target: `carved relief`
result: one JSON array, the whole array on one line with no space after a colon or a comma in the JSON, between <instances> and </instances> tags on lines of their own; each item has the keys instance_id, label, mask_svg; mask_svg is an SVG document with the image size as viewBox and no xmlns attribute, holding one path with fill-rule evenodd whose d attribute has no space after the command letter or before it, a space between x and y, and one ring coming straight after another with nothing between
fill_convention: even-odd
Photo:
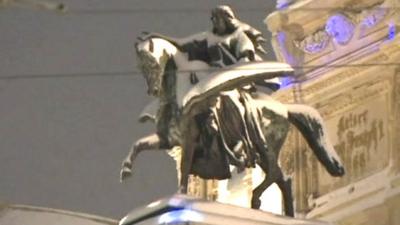
<instances>
[{"instance_id":1,"label":"carved relief","mask_svg":"<svg viewBox=\"0 0 400 225\"><path fill-rule=\"evenodd\" d=\"M361 21L360 25L363 27L367 28L371 28L375 26L379 23L385 18L387 11L388 10L380 7L377 7L372 9L363 11L361 15Z\"/></svg>"},{"instance_id":2,"label":"carved relief","mask_svg":"<svg viewBox=\"0 0 400 225\"><path fill-rule=\"evenodd\" d=\"M325 30L333 39L337 43L341 45L345 45L346 44L350 41L353 36L355 27L355 25L350 19L350 18L344 15L339 13L332 16L328 19L325 26Z\"/></svg>"},{"instance_id":3,"label":"carved relief","mask_svg":"<svg viewBox=\"0 0 400 225\"><path fill-rule=\"evenodd\" d=\"M330 38L328 34L325 30L320 30L308 36L307 37L300 41L296 40L294 42L295 46L300 49L307 53L312 54L318 53L323 51L327 46L329 44Z\"/></svg>"},{"instance_id":4,"label":"carved relief","mask_svg":"<svg viewBox=\"0 0 400 225\"><path fill-rule=\"evenodd\" d=\"M328 19L325 23L325 26L320 28L316 31L300 40L295 40L294 43L296 47L306 53L311 54L319 53L326 49L330 42L333 40L340 45L344 45L348 44L356 32L357 27L359 27L359 32L361 37L366 35L366 32L384 20L388 11L383 5L385 3L381 3L368 7L367 9L363 10L346 11L346 13L338 13L331 16Z\"/></svg>"},{"instance_id":5,"label":"carved relief","mask_svg":"<svg viewBox=\"0 0 400 225\"><path fill-rule=\"evenodd\" d=\"M358 19L360 24L360 32L359 36L362 37L366 36L369 32L373 32L373 28L383 21L388 14L388 12L387 7L383 7L384 3L383 4L379 4L372 7L363 11L362 13L358 15Z\"/></svg>"},{"instance_id":6,"label":"carved relief","mask_svg":"<svg viewBox=\"0 0 400 225\"><path fill-rule=\"evenodd\" d=\"M355 25L351 19L345 15L339 13L329 17L326 23L324 28L321 28L301 40L294 40L294 45L299 49L306 53L310 54L314 54L319 53L326 49L329 44L332 40L341 45L347 44L352 38L354 33Z\"/></svg>"}]
</instances>

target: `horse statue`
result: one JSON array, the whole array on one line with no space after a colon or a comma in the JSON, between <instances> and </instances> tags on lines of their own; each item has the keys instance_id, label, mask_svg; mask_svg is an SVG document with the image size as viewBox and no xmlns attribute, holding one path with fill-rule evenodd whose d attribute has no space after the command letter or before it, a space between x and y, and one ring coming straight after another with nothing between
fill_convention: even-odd
<instances>
[{"instance_id":1,"label":"horse statue","mask_svg":"<svg viewBox=\"0 0 400 225\"><path fill-rule=\"evenodd\" d=\"M290 176L285 175L278 163L279 152L287 136L289 124L293 124L301 133L320 162L332 176L344 176L344 168L340 160L328 138L326 129L319 113L312 107L300 104L283 104L273 99L268 95L257 92L253 93L241 88L245 85L262 80L285 76L292 74L293 70L290 66L284 63L272 62L253 62L241 63L217 69L200 60L189 60L187 54L181 51L170 41L157 37L152 37L139 41L135 46L139 62L138 66L142 71L146 80L149 95L155 96L158 100L151 108L157 108L157 112L144 113L141 119L152 118L156 125L155 133L140 139L134 143L129 153L123 162L120 175L122 181L131 175L132 163L141 151L156 149L170 149L176 146L182 146L182 154L180 170L181 174L179 189L179 193L186 193L189 174L194 174L206 179L225 179L230 177L229 163L241 169L258 164L266 175L261 184L252 191L251 207L258 209L261 204L259 199L262 194L271 184L276 183L282 192L284 203L285 215L294 216L293 201Z\"/></svg>"}]
</instances>

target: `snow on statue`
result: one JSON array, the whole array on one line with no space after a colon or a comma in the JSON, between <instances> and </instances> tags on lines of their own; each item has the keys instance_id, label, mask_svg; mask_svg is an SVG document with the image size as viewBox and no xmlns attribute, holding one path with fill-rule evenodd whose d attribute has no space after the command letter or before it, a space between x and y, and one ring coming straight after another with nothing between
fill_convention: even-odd
<instances>
[{"instance_id":1,"label":"snow on statue","mask_svg":"<svg viewBox=\"0 0 400 225\"><path fill-rule=\"evenodd\" d=\"M135 46L139 61L139 67L143 72L148 88L148 94L157 97L157 102L150 103L141 117L141 121L151 118L156 124L156 131L134 143L128 155L123 162L120 177L122 181L131 175L132 162L142 150L163 149L167 150L179 145L182 149L179 192L186 194L189 174L194 174L206 179L224 179L232 177L228 165L234 165L241 171L247 167L253 167L257 164L268 174L260 185L254 189L251 202L252 208L259 208L261 204L259 199L262 194L271 184L276 183L282 191L284 201L285 215L294 216L291 179L283 173L278 163L279 152L287 136L289 124L293 124L302 134L318 159L332 176L343 176L344 169L328 137L321 117L316 110L309 106L297 104L284 104L276 101L268 95L257 89L260 84L271 92L279 89L278 77L293 75L293 69L285 63L271 62L264 62L260 56L265 52L260 43L265 41L259 31L237 19L229 6L218 6L212 12L212 30L193 35L187 38L177 39L154 33L145 33Z\"/></svg>"}]
</instances>

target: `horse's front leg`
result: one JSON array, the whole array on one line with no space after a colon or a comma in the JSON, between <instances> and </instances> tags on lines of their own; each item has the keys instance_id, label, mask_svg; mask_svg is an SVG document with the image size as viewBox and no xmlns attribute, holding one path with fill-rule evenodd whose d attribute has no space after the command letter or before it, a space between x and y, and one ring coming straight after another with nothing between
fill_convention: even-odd
<instances>
[{"instance_id":1,"label":"horse's front leg","mask_svg":"<svg viewBox=\"0 0 400 225\"><path fill-rule=\"evenodd\" d=\"M199 131L197 127L195 122L194 117L188 117L183 120L182 124L188 125L190 126L181 126L185 128L182 133L182 146L181 161L180 172L181 174L179 186L178 193L183 194L187 194L188 188L188 182L190 173L191 173L194 154L195 149L198 143L195 141L198 139Z\"/></svg>"},{"instance_id":2,"label":"horse's front leg","mask_svg":"<svg viewBox=\"0 0 400 225\"><path fill-rule=\"evenodd\" d=\"M180 172L181 174L179 184L178 193L181 194L187 194L188 189L188 185L189 177L191 171L193 159L194 152L194 148L189 148L184 148L182 152L181 165Z\"/></svg>"},{"instance_id":3,"label":"horse's front leg","mask_svg":"<svg viewBox=\"0 0 400 225\"><path fill-rule=\"evenodd\" d=\"M133 144L128 154L122 163L122 167L120 173L120 180L121 182L125 180L127 178L131 176L132 172L132 164L135 159L140 152L144 150L150 150L159 149L160 145L160 140L159 136L155 133L150 135L149 135L140 139Z\"/></svg>"}]
</instances>

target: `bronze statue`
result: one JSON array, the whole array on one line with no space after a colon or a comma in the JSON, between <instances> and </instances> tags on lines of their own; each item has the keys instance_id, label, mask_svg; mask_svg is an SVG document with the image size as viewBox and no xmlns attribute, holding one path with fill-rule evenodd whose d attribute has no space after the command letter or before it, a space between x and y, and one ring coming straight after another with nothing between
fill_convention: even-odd
<instances>
[{"instance_id":1,"label":"bronze statue","mask_svg":"<svg viewBox=\"0 0 400 225\"><path fill-rule=\"evenodd\" d=\"M153 118L157 126L156 132L137 141L122 164L121 181L130 176L133 161L141 151L152 149L170 149L175 146L182 146L181 175L179 193L186 193L189 173L208 179L225 179L230 177L229 164L236 166L239 171L247 167L254 167L257 163L267 175L262 183L254 189L251 204L252 208L259 208L261 203L259 199L261 195L271 184L276 183L282 191L286 216L294 216L293 201L290 178L284 174L278 163L279 152L286 138L289 124L294 124L302 134L317 157L332 176L343 176L344 169L326 134L322 119L317 111L310 106L295 104L283 104L274 100L268 95L257 90L257 85L261 84L275 91L278 84L274 79L293 74L293 69L285 63L271 62L263 62L259 55L263 50L260 44L263 40L261 33L248 25L237 20L229 6L220 6L212 11L213 29L184 39L174 39L158 34L146 34L135 46L139 61L139 68L143 71L148 87L148 93L158 98L158 110Z\"/></svg>"}]
</instances>

